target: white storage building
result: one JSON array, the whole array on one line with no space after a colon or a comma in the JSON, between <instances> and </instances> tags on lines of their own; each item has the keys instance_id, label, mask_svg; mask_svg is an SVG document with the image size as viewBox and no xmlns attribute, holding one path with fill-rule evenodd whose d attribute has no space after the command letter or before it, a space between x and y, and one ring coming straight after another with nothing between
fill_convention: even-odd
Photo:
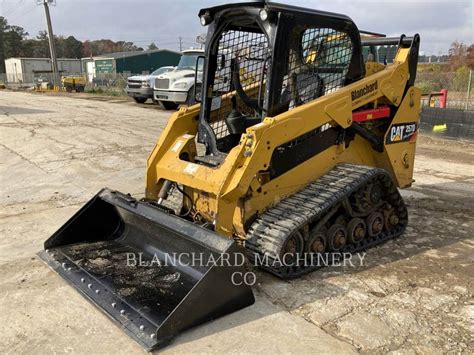
<instances>
[{"instance_id":1,"label":"white storage building","mask_svg":"<svg viewBox=\"0 0 474 355\"><path fill-rule=\"evenodd\" d=\"M10 58L5 60L6 74L7 82L12 83L33 84L36 79L51 80L52 72L51 59L47 58ZM81 61L80 59L66 59L62 58L58 60L58 70L60 75L71 74L79 74L82 72Z\"/></svg>"}]
</instances>

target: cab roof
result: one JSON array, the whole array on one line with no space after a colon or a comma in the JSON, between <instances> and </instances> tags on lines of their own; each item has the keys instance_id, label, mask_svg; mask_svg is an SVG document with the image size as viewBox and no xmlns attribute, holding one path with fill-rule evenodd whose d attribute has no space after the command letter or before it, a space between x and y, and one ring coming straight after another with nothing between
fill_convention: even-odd
<instances>
[{"instance_id":1,"label":"cab roof","mask_svg":"<svg viewBox=\"0 0 474 355\"><path fill-rule=\"evenodd\" d=\"M236 9L245 7L264 8L270 11L278 12L296 14L294 15L317 16L321 16L335 18L352 22L351 18L345 15L341 14L323 11L290 5L272 2L260 1L257 0L252 2L242 2L226 4L212 7L208 8L204 8L199 11L198 16L202 15L206 12L212 16L215 14L224 10L232 9Z\"/></svg>"}]
</instances>

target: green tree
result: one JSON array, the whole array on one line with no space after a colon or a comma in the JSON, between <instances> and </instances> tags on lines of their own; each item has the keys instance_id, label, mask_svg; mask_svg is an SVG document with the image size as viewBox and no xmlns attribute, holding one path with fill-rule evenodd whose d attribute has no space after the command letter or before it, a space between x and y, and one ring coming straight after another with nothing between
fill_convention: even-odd
<instances>
[{"instance_id":1,"label":"green tree","mask_svg":"<svg viewBox=\"0 0 474 355\"><path fill-rule=\"evenodd\" d=\"M460 67L456 70L455 75L453 79L453 89L456 91L460 91L462 92L467 90L468 83L469 77L469 73L470 69L465 65Z\"/></svg>"},{"instance_id":2,"label":"green tree","mask_svg":"<svg viewBox=\"0 0 474 355\"><path fill-rule=\"evenodd\" d=\"M158 48L154 42L153 42L148 46L148 50L154 50L158 49Z\"/></svg>"},{"instance_id":3,"label":"green tree","mask_svg":"<svg viewBox=\"0 0 474 355\"><path fill-rule=\"evenodd\" d=\"M472 70L474 70L474 44L471 44L467 49L467 66Z\"/></svg>"},{"instance_id":4,"label":"green tree","mask_svg":"<svg viewBox=\"0 0 474 355\"><path fill-rule=\"evenodd\" d=\"M4 60L13 57L17 57L21 56L24 49L24 41L28 34L22 27L9 25L7 21L4 17L0 17L0 72L5 72Z\"/></svg>"},{"instance_id":5,"label":"green tree","mask_svg":"<svg viewBox=\"0 0 474 355\"><path fill-rule=\"evenodd\" d=\"M39 31L39 32L34 43L33 49L34 57L43 58L50 58L49 43L47 31Z\"/></svg>"},{"instance_id":6,"label":"green tree","mask_svg":"<svg viewBox=\"0 0 474 355\"><path fill-rule=\"evenodd\" d=\"M461 42L456 41L451 44L451 48L449 50L449 63L450 69L451 71L455 71L460 67L466 64L467 56L467 46L465 45Z\"/></svg>"},{"instance_id":7,"label":"green tree","mask_svg":"<svg viewBox=\"0 0 474 355\"><path fill-rule=\"evenodd\" d=\"M421 90L422 94L428 94L431 92L435 91L434 89L435 87L433 83L427 80L417 80L416 84L416 88L417 87Z\"/></svg>"},{"instance_id":8,"label":"green tree","mask_svg":"<svg viewBox=\"0 0 474 355\"><path fill-rule=\"evenodd\" d=\"M38 35L34 38L28 38L28 33L21 27L8 24L6 18L0 16L0 72L5 72L4 60L11 57L26 57L49 58L50 54L48 33L45 31L39 31ZM136 46L133 42L121 41L115 42L111 40L105 39L81 42L72 36L55 36L54 40L56 46L57 58L80 58L91 55L95 56L114 52L131 51L143 51L143 48ZM156 48L156 44L150 43L150 49Z\"/></svg>"},{"instance_id":9,"label":"green tree","mask_svg":"<svg viewBox=\"0 0 474 355\"><path fill-rule=\"evenodd\" d=\"M54 36L54 40L56 49L56 54L57 58L65 58L65 50L64 37L62 36Z\"/></svg>"},{"instance_id":10,"label":"green tree","mask_svg":"<svg viewBox=\"0 0 474 355\"><path fill-rule=\"evenodd\" d=\"M70 36L65 39L64 40L64 57L67 58L81 58L85 55L83 55L82 46L82 42L77 40L74 36Z\"/></svg>"},{"instance_id":11,"label":"green tree","mask_svg":"<svg viewBox=\"0 0 474 355\"><path fill-rule=\"evenodd\" d=\"M4 35L4 49L6 58L13 57L17 57L21 56L24 44L23 42L28 34L22 27L16 26L9 26L8 31Z\"/></svg>"}]
</instances>

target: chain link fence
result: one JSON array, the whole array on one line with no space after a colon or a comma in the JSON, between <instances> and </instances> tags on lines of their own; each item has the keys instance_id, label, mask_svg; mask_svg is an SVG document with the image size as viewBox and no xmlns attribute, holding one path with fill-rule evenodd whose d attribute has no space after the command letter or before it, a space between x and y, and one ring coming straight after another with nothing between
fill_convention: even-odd
<instances>
[{"instance_id":1,"label":"chain link fence","mask_svg":"<svg viewBox=\"0 0 474 355\"><path fill-rule=\"evenodd\" d=\"M135 74L125 73L112 73L110 74L96 74L94 78L89 78L86 85L86 91L93 93L102 93L117 96L126 95L124 90L127 85L127 78Z\"/></svg>"},{"instance_id":2,"label":"chain link fence","mask_svg":"<svg viewBox=\"0 0 474 355\"><path fill-rule=\"evenodd\" d=\"M443 89L447 89L448 91L446 103L446 108L451 109L470 110L474 110L474 85L471 84L470 89L470 93L468 94L469 81L472 80L472 75L467 67L461 67L455 72L431 71L418 71L415 85L421 89L423 95L422 102L422 107L440 107L440 103L436 96L433 96L431 102L428 98L429 94L439 92Z\"/></svg>"},{"instance_id":3,"label":"chain link fence","mask_svg":"<svg viewBox=\"0 0 474 355\"><path fill-rule=\"evenodd\" d=\"M454 72L446 71L442 71L436 66L432 66L429 71L419 70L417 75L416 86L420 88L423 94L422 101L422 108L420 120L420 130L426 134L431 134L453 139L474 139L474 88L472 84L472 73L465 65ZM446 97L442 96L447 93Z\"/></svg>"},{"instance_id":4,"label":"chain link fence","mask_svg":"<svg viewBox=\"0 0 474 355\"><path fill-rule=\"evenodd\" d=\"M469 110L474 110L474 84L471 83L470 95L468 95L469 80L473 78L467 67L461 67L455 72L436 70L424 70L420 65L415 85L421 89L423 95L422 102L422 107L439 107L439 100L433 95L431 102L428 98L428 95L444 89L448 89L448 95L446 103L446 108ZM123 73L115 73L107 74L97 73L93 76L87 76L83 73L61 73L61 76L82 76L86 77L86 92L107 94L116 96L125 95L124 90L127 84L128 77L141 74L133 74L129 72ZM52 73L26 73L4 74L0 73L0 85L3 84L10 88L17 89L26 89L44 86L48 83L52 83Z\"/></svg>"},{"instance_id":5,"label":"chain link fence","mask_svg":"<svg viewBox=\"0 0 474 355\"><path fill-rule=\"evenodd\" d=\"M470 111L462 109L454 109L450 108L444 109L433 107L423 107L420 120L420 128L423 133L441 136L446 138L465 139L474 139L474 111Z\"/></svg>"},{"instance_id":6,"label":"chain link fence","mask_svg":"<svg viewBox=\"0 0 474 355\"><path fill-rule=\"evenodd\" d=\"M89 77L83 73L64 72L60 73L60 77L68 76L83 77L86 79L86 84L85 91L93 93L102 93L116 96L125 95L124 90L127 84L127 77L137 74L128 73L120 73L102 74L98 73L93 77ZM26 90L31 89L40 88L44 89L52 87L53 79L53 74L49 72L45 73L16 73L10 74L0 73L0 84L12 89L22 89Z\"/></svg>"}]
</instances>

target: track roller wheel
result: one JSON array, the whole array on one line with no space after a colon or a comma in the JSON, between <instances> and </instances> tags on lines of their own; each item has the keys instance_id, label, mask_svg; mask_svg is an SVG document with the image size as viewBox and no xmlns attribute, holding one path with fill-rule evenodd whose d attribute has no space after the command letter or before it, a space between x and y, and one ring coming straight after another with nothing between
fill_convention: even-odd
<instances>
[{"instance_id":1,"label":"track roller wheel","mask_svg":"<svg viewBox=\"0 0 474 355\"><path fill-rule=\"evenodd\" d=\"M329 228L327 233L328 245L331 251L340 251L345 245L347 240L347 236L346 231L344 226L340 224L334 224Z\"/></svg>"},{"instance_id":2,"label":"track roller wheel","mask_svg":"<svg viewBox=\"0 0 474 355\"><path fill-rule=\"evenodd\" d=\"M296 260L297 256L303 255L302 254L304 246L304 241L301 232L297 231L288 237L283 246L281 253L282 258L284 258L285 263L291 264Z\"/></svg>"},{"instance_id":3,"label":"track roller wheel","mask_svg":"<svg viewBox=\"0 0 474 355\"><path fill-rule=\"evenodd\" d=\"M351 219L347 226L347 235L350 242L353 243L359 242L361 240L365 237L367 230L366 224L365 223L363 219L359 218L355 218Z\"/></svg>"},{"instance_id":4,"label":"track roller wheel","mask_svg":"<svg viewBox=\"0 0 474 355\"><path fill-rule=\"evenodd\" d=\"M378 235L382 232L384 225L384 219L382 213L378 212L373 212L367 217L366 222L368 235L371 237L374 237Z\"/></svg>"},{"instance_id":5,"label":"track roller wheel","mask_svg":"<svg viewBox=\"0 0 474 355\"><path fill-rule=\"evenodd\" d=\"M320 230L312 229L309 234L309 238L306 244L306 252L311 253L321 253L321 254L325 252L327 247L327 240L325 230Z\"/></svg>"},{"instance_id":6,"label":"track roller wheel","mask_svg":"<svg viewBox=\"0 0 474 355\"><path fill-rule=\"evenodd\" d=\"M400 219L396 212L394 208L390 208L386 210L384 210L384 225L386 230L390 230L391 228L395 226L399 223Z\"/></svg>"}]
</instances>

